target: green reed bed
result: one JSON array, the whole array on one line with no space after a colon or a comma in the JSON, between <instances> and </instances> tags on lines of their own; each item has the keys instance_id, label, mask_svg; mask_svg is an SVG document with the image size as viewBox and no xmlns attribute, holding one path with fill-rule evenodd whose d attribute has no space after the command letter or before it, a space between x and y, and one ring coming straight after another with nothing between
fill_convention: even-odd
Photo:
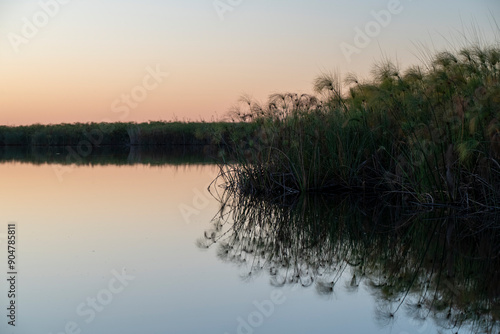
<instances>
[{"instance_id":1,"label":"green reed bed","mask_svg":"<svg viewBox=\"0 0 500 334\"><path fill-rule=\"evenodd\" d=\"M409 202L432 205L443 204L458 206L466 210L487 211L500 209L500 50L498 46L465 48L456 52L439 52L426 64L402 70L387 60L374 66L371 80L361 80L351 73L342 80L338 75L325 74L316 79L314 88L321 97L288 93L271 95L267 104L259 104L245 98L231 114L234 119L245 120L258 127L250 140L235 142L239 165L228 165L224 173L227 179L227 186L248 193L276 196L307 192L356 192L378 196L397 196Z\"/></svg>"},{"instance_id":2,"label":"green reed bed","mask_svg":"<svg viewBox=\"0 0 500 334\"><path fill-rule=\"evenodd\" d=\"M228 143L229 133L237 133L243 135L252 128L252 124L221 122L148 122L146 123L78 123L70 124L15 126L0 126L0 146L42 146L46 147L59 146L77 146L89 141L93 146L162 146L185 145L201 145L218 144L224 141Z\"/></svg>"}]
</instances>

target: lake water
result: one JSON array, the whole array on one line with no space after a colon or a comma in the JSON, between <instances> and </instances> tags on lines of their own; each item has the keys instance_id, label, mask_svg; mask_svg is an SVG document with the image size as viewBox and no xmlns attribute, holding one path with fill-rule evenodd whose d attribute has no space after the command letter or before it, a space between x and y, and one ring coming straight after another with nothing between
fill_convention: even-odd
<instances>
[{"instance_id":1,"label":"lake water","mask_svg":"<svg viewBox=\"0 0 500 334\"><path fill-rule=\"evenodd\" d=\"M373 288L373 280L356 278L356 269L338 259L321 273L306 273L293 282L278 282L294 276L286 273L279 278L285 267L294 267L289 261L280 268L265 263L267 255L257 256L247 249L243 259L241 250L230 258L221 253L221 244L230 244L232 215L228 215L219 230L213 233L221 203L205 190L219 171L216 165L202 163L153 165L147 164L101 164L84 165L36 164L11 161L0 164L0 262L3 278L0 287L0 304L3 311L0 333L93 333L152 333L422 333L449 332L430 315L419 320L403 305L393 316L390 311L399 305L397 298L387 307ZM7 229L9 223L16 223L16 327L7 325L8 302ZM293 246L278 252L269 262L275 261L280 252L293 252ZM210 245L212 237L219 242L205 249L199 245ZM470 328L462 327L453 331L468 332ZM334 278L319 282L327 274Z\"/></svg>"}]
</instances>

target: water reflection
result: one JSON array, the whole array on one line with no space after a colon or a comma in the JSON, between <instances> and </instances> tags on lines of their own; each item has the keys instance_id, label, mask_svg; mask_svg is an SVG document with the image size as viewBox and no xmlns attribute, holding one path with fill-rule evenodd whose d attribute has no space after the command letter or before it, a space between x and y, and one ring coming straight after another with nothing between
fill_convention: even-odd
<instances>
[{"instance_id":1,"label":"water reflection","mask_svg":"<svg viewBox=\"0 0 500 334\"><path fill-rule=\"evenodd\" d=\"M289 205L246 197L233 196L214 184L211 191L221 200L221 210L204 234L206 224L217 210L218 203L208 195L203 209L198 206L199 195L218 171L215 165L190 165L180 169L177 164L211 161L211 154L200 155L186 148L164 151L96 150L60 183L48 163L66 163L62 148L44 155L38 151L0 149L1 160L23 162L30 164L0 164L2 188L0 206L5 221L18 220L23 243L20 255L23 260L23 315L25 332L59 332L68 319L82 320L75 312L75 307L106 284L110 270L126 266L139 280L103 314L101 319L85 328L92 333L135 333L141 330L153 333L236 333L239 317L247 318L254 300L264 301L276 287L288 293L287 301L258 332L265 333L288 332L326 333L334 328L341 332L378 332L365 314L372 312L382 332L400 333L397 328L410 333L436 332L434 326L452 331L498 332L499 302L499 241L498 221L494 219L462 219L447 212L418 215L404 214L404 210L374 205L362 205L356 199L311 197L295 201ZM218 259L237 265L247 285L234 278L233 269ZM199 210L187 220L180 209L186 205ZM392 325L399 319L412 318L412 327ZM192 242L198 237L198 246L212 248L209 252L198 252ZM137 167L116 167L111 164L123 165L145 164ZM57 305L50 308L44 307L46 299ZM149 165L174 164L160 169ZM372 311L371 297L375 300L376 310ZM296 293L289 293L295 287L301 290Z\"/></svg>"},{"instance_id":2,"label":"water reflection","mask_svg":"<svg viewBox=\"0 0 500 334\"><path fill-rule=\"evenodd\" d=\"M213 163L218 153L216 147L210 146L171 146L159 147L131 146L93 147L86 152L82 148L61 146L62 147L0 147L0 163L5 162L18 162L36 164L60 164L67 165L71 164L82 165L132 165L136 164L153 165L163 165L168 164L172 165L199 164Z\"/></svg>"},{"instance_id":3,"label":"water reflection","mask_svg":"<svg viewBox=\"0 0 500 334\"><path fill-rule=\"evenodd\" d=\"M198 240L198 246L204 248L216 247L218 259L239 265L244 281L259 275L268 275L273 286L279 287L290 285L314 288L318 295L325 297L333 296L339 287L354 294L362 287L369 290L376 302L375 320L381 326L391 325L397 315L402 313L418 327L431 319L441 330L495 333L499 332L500 254L498 220L493 217L465 218L452 212L432 212L413 214L387 207L363 205L354 198L307 197L295 201L290 205L227 193L217 194L221 201L220 211L203 237Z\"/></svg>"}]
</instances>

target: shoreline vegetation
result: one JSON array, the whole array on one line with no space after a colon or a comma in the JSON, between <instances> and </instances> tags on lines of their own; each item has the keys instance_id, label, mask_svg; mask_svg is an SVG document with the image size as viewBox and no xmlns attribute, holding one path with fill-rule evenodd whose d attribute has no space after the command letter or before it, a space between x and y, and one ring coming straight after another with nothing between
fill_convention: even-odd
<instances>
[{"instance_id":1,"label":"shoreline vegetation","mask_svg":"<svg viewBox=\"0 0 500 334\"><path fill-rule=\"evenodd\" d=\"M93 147L110 146L171 146L212 145L230 141L229 136L236 133L244 134L252 132L252 125L247 123L213 122L151 122L141 123L126 122L110 123L81 123L45 125L39 124L20 126L0 126L0 147L51 147L66 146L75 147L92 145Z\"/></svg>"},{"instance_id":2,"label":"shoreline vegetation","mask_svg":"<svg viewBox=\"0 0 500 334\"><path fill-rule=\"evenodd\" d=\"M307 193L348 193L377 198L391 203L415 205L423 208L444 206L460 209L464 213L498 212L500 200L500 52L499 46L462 48L456 52L442 52L430 57L428 63L403 70L387 59L373 66L371 80L363 80L350 73L342 80L338 74L323 74L315 80L314 89L321 97L288 93L271 95L267 103L263 104L244 98L231 114L234 119L257 124L256 140L238 143L237 164L227 164L221 175L227 187L234 192L272 198L278 198Z\"/></svg>"}]
</instances>

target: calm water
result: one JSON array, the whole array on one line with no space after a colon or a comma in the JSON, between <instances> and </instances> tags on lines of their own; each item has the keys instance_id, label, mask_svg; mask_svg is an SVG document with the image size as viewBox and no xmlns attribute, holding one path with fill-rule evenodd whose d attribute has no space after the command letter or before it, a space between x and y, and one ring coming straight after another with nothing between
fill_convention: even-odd
<instances>
[{"instance_id":1,"label":"calm water","mask_svg":"<svg viewBox=\"0 0 500 334\"><path fill-rule=\"evenodd\" d=\"M0 333L135 333L420 333L453 332L442 327L430 316L418 320L403 306L393 317L389 313L399 302L383 303L371 280L356 278L357 268L344 263L338 255L335 261L319 265L324 271L312 273L305 268L299 279L293 279L292 271L297 269L297 265L278 256L293 252L293 244L280 248L271 260L263 252L257 256L250 248L244 249L244 237L240 232L236 246L231 222L234 218L229 214L222 220L215 219L221 204L205 190L219 170L215 165L198 163L154 166L142 164L77 166L5 162L0 165L0 231L2 275L7 276L6 236L8 223L17 223L17 316L15 329L7 325L7 284L5 278L0 285L0 304L3 311ZM308 263L315 262L310 257L325 256L317 252L309 254ZM278 268L272 264L277 258L286 261ZM203 245L211 245L211 239L217 239L217 243L203 250ZM255 236L266 229L259 227L259 232L247 234ZM223 253L224 246L234 247Z\"/></svg>"}]
</instances>

